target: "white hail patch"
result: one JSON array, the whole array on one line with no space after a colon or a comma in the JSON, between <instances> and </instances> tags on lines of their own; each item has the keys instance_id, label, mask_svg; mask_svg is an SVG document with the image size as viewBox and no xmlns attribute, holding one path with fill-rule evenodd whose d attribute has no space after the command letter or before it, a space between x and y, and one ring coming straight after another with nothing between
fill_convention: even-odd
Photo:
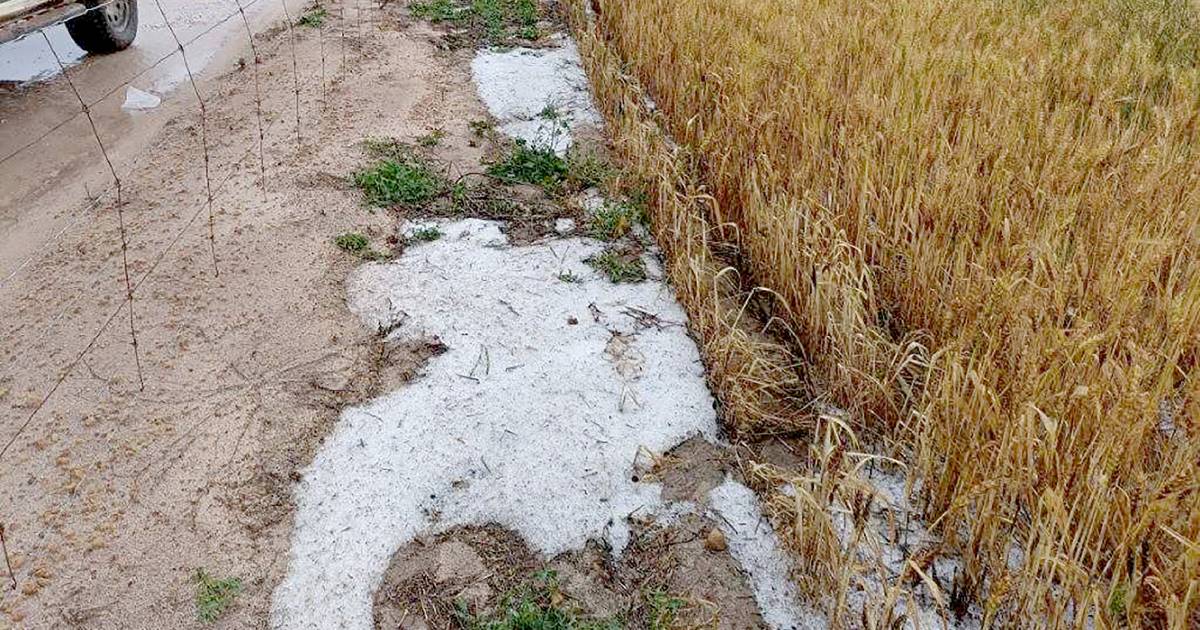
<instances>
[{"instance_id":1,"label":"white hail patch","mask_svg":"<svg viewBox=\"0 0 1200 630\"><path fill-rule=\"evenodd\" d=\"M561 155L572 145L572 132L582 126L600 126L602 121L593 103L588 84L576 46L570 39L565 39L558 47L543 49L519 48L502 52L487 50L480 51L471 63L472 73L481 99L498 122L500 131L512 137L522 139L535 146L551 147Z\"/></svg>"},{"instance_id":2,"label":"white hail patch","mask_svg":"<svg viewBox=\"0 0 1200 630\"><path fill-rule=\"evenodd\" d=\"M791 560L782 549L772 526L762 515L757 497L751 489L730 479L710 491L708 499L713 518L727 538L730 552L748 576L750 584L764 622L771 630L827 629L828 624L824 616L800 604L798 592L790 576L792 568Z\"/></svg>"},{"instance_id":3,"label":"white hail patch","mask_svg":"<svg viewBox=\"0 0 1200 630\"><path fill-rule=\"evenodd\" d=\"M143 111L157 108L161 103L161 98L154 94L144 91L132 86L127 86L126 98L122 106L122 109L133 111Z\"/></svg>"},{"instance_id":4,"label":"white hail patch","mask_svg":"<svg viewBox=\"0 0 1200 630\"><path fill-rule=\"evenodd\" d=\"M461 525L495 523L520 533L530 545L548 556L584 546L587 540L604 537L617 554L629 540L628 517L660 508L660 486L632 481L634 460L641 448L662 453L695 434L714 440L718 425L698 352L684 326L685 317L669 288L658 282L612 285L580 261L601 248L591 241L567 239L526 247L510 247L495 222L467 220L442 225L442 239L411 248L396 262L362 266L349 277L349 306L371 329L396 327L389 337L393 342L438 336L450 349L430 362L423 376L400 390L345 412L295 490L297 507L288 574L272 598L273 628L371 628L373 595L394 552L422 532L435 532ZM584 280L579 284L558 279L564 271Z\"/></svg>"}]
</instances>

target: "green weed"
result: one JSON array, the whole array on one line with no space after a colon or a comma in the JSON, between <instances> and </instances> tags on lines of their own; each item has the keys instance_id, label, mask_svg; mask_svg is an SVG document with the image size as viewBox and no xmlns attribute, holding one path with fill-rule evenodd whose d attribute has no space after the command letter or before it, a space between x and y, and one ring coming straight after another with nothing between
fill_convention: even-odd
<instances>
[{"instance_id":1,"label":"green weed","mask_svg":"<svg viewBox=\"0 0 1200 630\"><path fill-rule=\"evenodd\" d=\"M565 271L559 273L557 277L560 281L565 283L574 284L582 283L583 279L569 271Z\"/></svg>"},{"instance_id":2,"label":"green weed","mask_svg":"<svg viewBox=\"0 0 1200 630\"><path fill-rule=\"evenodd\" d=\"M436 226L424 226L414 229L408 239L409 242L431 242L439 239L443 236L443 232Z\"/></svg>"},{"instance_id":3,"label":"green weed","mask_svg":"<svg viewBox=\"0 0 1200 630\"><path fill-rule=\"evenodd\" d=\"M425 148L432 148L440 144L447 134L443 129L438 128L433 130L429 133L421 136L417 138L417 144Z\"/></svg>"},{"instance_id":4,"label":"green weed","mask_svg":"<svg viewBox=\"0 0 1200 630\"><path fill-rule=\"evenodd\" d=\"M362 146L368 155L381 159L406 160L415 160L417 156L412 146L393 138L374 137L362 141Z\"/></svg>"},{"instance_id":5,"label":"green weed","mask_svg":"<svg viewBox=\"0 0 1200 630\"><path fill-rule=\"evenodd\" d=\"M617 619L589 619L575 609L564 606L565 599L559 591L556 574L552 571L538 572L533 583L514 595L505 598L498 609L485 614L472 614L462 602L456 603L456 617L460 627L466 630L619 630L623 627Z\"/></svg>"},{"instance_id":6,"label":"green weed","mask_svg":"<svg viewBox=\"0 0 1200 630\"><path fill-rule=\"evenodd\" d=\"M540 186L548 192L554 193L559 191L568 171L567 162L550 147L535 146L519 138L504 155L487 169L487 173L507 183L527 183Z\"/></svg>"},{"instance_id":7,"label":"green weed","mask_svg":"<svg viewBox=\"0 0 1200 630\"><path fill-rule=\"evenodd\" d=\"M632 283L644 281L647 277L646 265L639 255L633 252L621 251L610 248L588 258L584 261L598 271L604 274L612 283Z\"/></svg>"},{"instance_id":8,"label":"green weed","mask_svg":"<svg viewBox=\"0 0 1200 630\"><path fill-rule=\"evenodd\" d=\"M334 239L335 245L347 253L359 253L366 250L369 246L369 240L364 235L357 233L343 233Z\"/></svg>"},{"instance_id":9,"label":"green weed","mask_svg":"<svg viewBox=\"0 0 1200 630\"><path fill-rule=\"evenodd\" d=\"M452 0L431 0L426 2L418 2L411 4L409 8L413 16L436 23L460 21L468 17L467 9L459 5Z\"/></svg>"},{"instance_id":10,"label":"green weed","mask_svg":"<svg viewBox=\"0 0 1200 630\"><path fill-rule=\"evenodd\" d=\"M487 137L491 135L495 132L495 127L493 122L489 120L473 120L468 123L468 126L473 135L480 137Z\"/></svg>"},{"instance_id":11,"label":"green weed","mask_svg":"<svg viewBox=\"0 0 1200 630\"><path fill-rule=\"evenodd\" d=\"M374 206L385 207L401 204L416 205L428 202L441 193L445 185L441 176L422 160L410 155L393 154L393 156L353 175L354 183L363 191L366 203Z\"/></svg>"},{"instance_id":12,"label":"green weed","mask_svg":"<svg viewBox=\"0 0 1200 630\"><path fill-rule=\"evenodd\" d=\"M1127 611L1128 599L1128 588L1123 584L1118 584L1111 593L1108 602L1108 608L1111 615L1118 618L1124 617Z\"/></svg>"},{"instance_id":13,"label":"green weed","mask_svg":"<svg viewBox=\"0 0 1200 630\"><path fill-rule=\"evenodd\" d=\"M337 236L334 240L334 244L340 249L345 252L356 256L365 260L375 260L385 257L382 253L378 252L371 248L368 238L360 233L352 232L348 232Z\"/></svg>"},{"instance_id":14,"label":"green weed","mask_svg":"<svg viewBox=\"0 0 1200 630\"><path fill-rule=\"evenodd\" d=\"M485 43L493 45L502 45L514 39L533 40L541 36L537 24L540 17L540 11L536 0L426 0L409 5L412 15L436 23L451 23L467 27L469 34L468 41Z\"/></svg>"},{"instance_id":15,"label":"green weed","mask_svg":"<svg viewBox=\"0 0 1200 630\"><path fill-rule=\"evenodd\" d=\"M670 595L665 591L656 589L645 593L647 617L647 627L651 630L671 630L679 612L686 604L685 600Z\"/></svg>"},{"instance_id":16,"label":"green weed","mask_svg":"<svg viewBox=\"0 0 1200 630\"><path fill-rule=\"evenodd\" d=\"M193 578L196 587L195 602L197 618L204 623L213 623L223 614L232 603L234 599L243 589L243 585L240 579L236 578L217 579L211 576L201 568L197 568Z\"/></svg>"},{"instance_id":17,"label":"green weed","mask_svg":"<svg viewBox=\"0 0 1200 630\"><path fill-rule=\"evenodd\" d=\"M323 7L317 6L310 10L298 19L297 25L312 28L318 28L323 25L328 15L328 11Z\"/></svg>"},{"instance_id":18,"label":"green weed","mask_svg":"<svg viewBox=\"0 0 1200 630\"><path fill-rule=\"evenodd\" d=\"M603 204L592 213L588 232L590 236L599 240L614 241L628 234L634 225L645 225L648 219L644 207L640 207L633 204L614 202L605 200Z\"/></svg>"}]
</instances>

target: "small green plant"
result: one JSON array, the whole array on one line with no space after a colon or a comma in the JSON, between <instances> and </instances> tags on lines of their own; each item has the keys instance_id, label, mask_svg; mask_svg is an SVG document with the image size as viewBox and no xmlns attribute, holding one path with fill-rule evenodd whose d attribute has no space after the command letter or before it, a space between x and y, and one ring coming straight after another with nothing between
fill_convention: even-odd
<instances>
[{"instance_id":1,"label":"small green plant","mask_svg":"<svg viewBox=\"0 0 1200 630\"><path fill-rule=\"evenodd\" d=\"M519 138L500 160L487 168L487 173L507 183L527 183L537 185L552 193L559 190L568 170L566 161L550 147L533 145Z\"/></svg>"},{"instance_id":2,"label":"small green plant","mask_svg":"<svg viewBox=\"0 0 1200 630\"><path fill-rule=\"evenodd\" d=\"M574 284L582 283L582 278L569 271L565 271L559 273L557 277L560 281L565 283Z\"/></svg>"},{"instance_id":3,"label":"small green plant","mask_svg":"<svg viewBox=\"0 0 1200 630\"><path fill-rule=\"evenodd\" d=\"M604 274L612 283L632 283L644 281L647 277L647 271L644 262L639 255L633 252L623 252L610 248L588 258L584 261L598 271Z\"/></svg>"},{"instance_id":4,"label":"small green plant","mask_svg":"<svg viewBox=\"0 0 1200 630\"><path fill-rule=\"evenodd\" d=\"M541 35L540 29L536 26L523 26L518 32L518 36L522 39L530 41L537 40Z\"/></svg>"},{"instance_id":5,"label":"small green plant","mask_svg":"<svg viewBox=\"0 0 1200 630\"><path fill-rule=\"evenodd\" d=\"M437 23L452 23L468 26L469 39L499 45L514 39L535 40L541 35L537 25L540 16L537 0L424 0L410 5L411 15Z\"/></svg>"},{"instance_id":6,"label":"small green plant","mask_svg":"<svg viewBox=\"0 0 1200 630\"><path fill-rule=\"evenodd\" d=\"M622 626L617 619L589 619L578 611L564 605L565 599L559 590L556 576L552 570L537 573L532 584L522 589L516 594L505 598L498 609L489 613L472 614L464 603L456 601L455 614L460 627L466 630L620 630Z\"/></svg>"},{"instance_id":7,"label":"small green plant","mask_svg":"<svg viewBox=\"0 0 1200 630\"><path fill-rule=\"evenodd\" d=\"M433 130L427 134L421 136L417 138L417 144L425 148L432 148L440 144L447 134L443 129L438 128Z\"/></svg>"},{"instance_id":8,"label":"small green plant","mask_svg":"<svg viewBox=\"0 0 1200 630\"><path fill-rule=\"evenodd\" d=\"M409 8L413 16L436 23L461 21L469 16L468 11L451 0L431 0L424 2L414 2Z\"/></svg>"},{"instance_id":9,"label":"small green plant","mask_svg":"<svg viewBox=\"0 0 1200 630\"><path fill-rule=\"evenodd\" d=\"M679 612L686 603L683 599L669 595L665 590L655 589L645 593L647 617L647 629L652 630L671 630Z\"/></svg>"},{"instance_id":10,"label":"small green plant","mask_svg":"<svg viewBox=\"0 0 1200 630\"><path fill-rule=\"evenodd\" d=\"M197 618L204 623L213 623L226 611L243 588L241 580L237 578L218 579L211 576L203 568L197 568L192 578L196 588L195 601Z\"/></svg>"},{"instance_id":11,"label":"small green plant","mask_svg":"<svg viewBox=\"0 0 1200 630\"><path fill-rule=\"evenodd\" d=\"M477 137L485 137L494 132L495 128L494 124L491 120L481 119L479 120L473 120L468 123L469 130Z\"/></svg>"},{"instance_id":12,"label":"small green plant","mask_svg":"<svg viewBox=\"0 0 1200 630\"><path fill-rule=\"evenodd\" d=\"M523 39L536 39L536 28L538 17L538 9L536 0L473 0L472 10L482 21L489 41L494 44L502 42L510 36L509 27L517 29L517 36ZM528 37L532 32L534 37Z\"/></svg>"},{"instance_id":13,"label":"small green plant","mask_svg":"<svg viewBox=\"0 0 1200 630\"><path fill-rule=\"evenodd\" d=\"M318 28L323 25L328 15L327 10L323 7L318 5L301 16L298 20L296 25L313 28Z\"/></svg>"},{"instance_id":14,"label":"small green plant","mask_svg":"<svg viewBox=\"0 0 1200 630\"><path fill-rule=\"evenodd\" d=\"M441 177L432 168L422 161L411 157L400 157L386 159L353 175L354 182L363 192L367 203L374 206L385 207L399 204L414 205L428 202L442 192L444 185Z\"/></svg>"},{"instance_id":15,"label":"small green plant","mask_svg":"<svg viewBox=\"0 0 1200 630\"><path fill-rule=\"evenodd\" d=\"M371 248L368 238L360 233L352 232L348 232L337 236L334 240L334 244L340 249L345 252L356 256L365 260L375 260L383 257L383 255Z\"/></svg>"},{"instance_id":16,"label":"small green plant","mask_svg":"<svg viewBox=\"0 0 1200 630\"><path fill-rule=\"evenodd\" d=\"M1111 593L1108 602L1108 607L1110 614L1114 617L1124 617L1127 611L1128 599L1128 591L1125 584L1118 584Z\"/></svg>"},{"instance_id":17,"label":"small green plant","mask_svg":"<svg viewBox=\"0 0 1200 630\"><path fill-rule=\"evenodd\" d=\"M647 221L643 207L628 203L621 203L605 200L602 205L592 213L588 232L590 236L599 240L614 241L628 234L634 225L645 225Z\"/></svg>"},{"instance_id":18,"label":"small green plant","mask_svg":"<svg viewBox=\"0 0 1200 630\"><path fill-rule=\"evenodd\" d=\"M527 28L536 27L539 16L537 0L508 0L509 10L519 25Z\"/></svg>"},{"instance_id":19,"label":"small green plant","mask_svg":"<svg viewBox=\"0 0 1200 630\"><path fill-rule=\"evenodd\" d=\"M336 246L348 253L360 253L369 249L369 240L364 235L357 233L350 232L344 233L336 237L334 241Z\"/></svg>"},{"instance_id":20,"label":"small green plant","mask_svg":"<svg viewBox=\"0 0 1200 630\"><path fill-rule=\"evenodd\" d=\"M414 229L408 239L411 242L431 242L439 239L443 236L443 232L436 226L424 226Z\"/></svg>"}]
</instances>

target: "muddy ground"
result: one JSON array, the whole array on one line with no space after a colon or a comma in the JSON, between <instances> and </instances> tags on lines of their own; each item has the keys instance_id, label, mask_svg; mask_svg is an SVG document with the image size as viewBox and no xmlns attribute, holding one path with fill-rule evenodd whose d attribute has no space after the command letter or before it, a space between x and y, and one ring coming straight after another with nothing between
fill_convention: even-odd
<instances>
[{"instance_id":1,"label":"muddy ground","mask_svg":"<svg viewBox=\"0 0 1200 630\"><path fill-rule=\"evenodd\" d=\"M121 235L112 195L94 203L54 183L79 165L39 176L35 159L23 176L37 183L19 200L23 211L67 216L68 229L7 264L0 300L2 438L16 437L0 465L0 514L15 587L1 591L0 628L197 628L195 572L241 579L242 590L212 627L268 627L271 595L286 573L293 510L292 487L343 409L419 376L434 347L389 348L346 308L344 278L360 261L333 246L333 236L349 230L363 231L374 243L388 243L403 216L367 208L345 178L368 161L360 142L369 136L412 140L438 129L445 131L436 157L463 172L476 170L489 147L468 125L487 118L470 81L470 48L447 48L441 32L408 17L400 3L388 3L365 29L348 28L344 40L297 27L297 56L304 61L298 140L289 31L277 25L259 36L266 178L260 179L253 62L217 68L202 82L215 198L210 242L199 116L181 97L165 103L162 123L121 154L133 167L122 180L122 211L128 234L129 271L138 285L135 318L144 386L141 390L125 309ZM494 527L464 528L420 539L397 552L374 601L378 627L453 627L456 598L481 611L495 606L546 568L556 571L555 598L599 616L619 615L641 626L654 592L682 599L681 622L706 627L747 628L761 625L749 585L707 518L693 513L666 527L639 523L630 549L616 562L597 546L555 558L540 558L515 535ZM691 441L654 469L669 495L699 502L734 466L726 452ZM30 99L64 89L59 82L28 88ZM328 3L331 27L337 30L341 5ZM325 88L314 66L325 46Z\"/></svg>"}]
</instances>

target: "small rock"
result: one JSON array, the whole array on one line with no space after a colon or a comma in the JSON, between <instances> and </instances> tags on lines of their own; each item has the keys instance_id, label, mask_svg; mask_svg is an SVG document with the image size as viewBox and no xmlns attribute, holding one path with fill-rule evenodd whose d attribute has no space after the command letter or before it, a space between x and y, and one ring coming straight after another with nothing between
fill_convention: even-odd
<instances>
[{"instance_id":1,"label":"small rock","mask_svg":"<svg viewBox=\"0 0 1200 630\"><path fill-rule=\"evenodd\" d=\"M578 320L575 316L570 316L567 320L568 324L573 326L578 324Z\"/></svg>"},{"instance_id":2,"label":"small rock","mask_svg":"<svg viewBox=\"0 0 1200 630\"><path fill-rule=\"evenodd\" d=\"M712 552L721 552L727 550L728 546L726 538L724 534L719 529L713 528L709 532L705 538L704 545L706 549Z\"/></svg>"}]
</instances>

